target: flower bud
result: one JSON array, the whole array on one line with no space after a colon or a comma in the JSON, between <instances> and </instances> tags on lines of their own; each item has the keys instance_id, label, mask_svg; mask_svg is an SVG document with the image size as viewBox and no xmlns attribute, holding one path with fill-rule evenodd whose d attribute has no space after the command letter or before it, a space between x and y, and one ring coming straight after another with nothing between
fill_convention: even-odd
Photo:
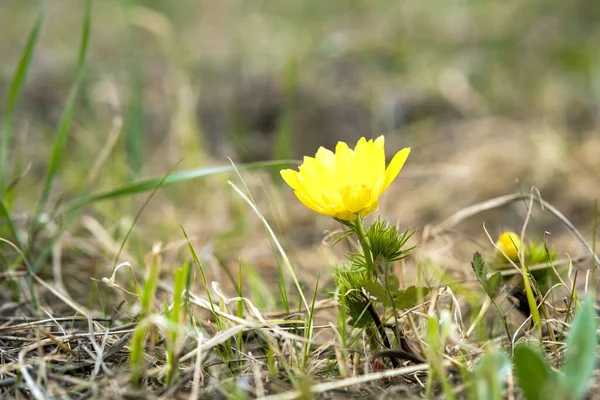
<instances>
[{"instance_id":1,"label":"flower bud","mask_svg":"<svg viewBox=\"0 0 600 400\"><path fill-rule=\"evenodd\" d=\"M519 249L521 246L521 242L519 237L515 232L508 231L501 234L498 239L496 243L497 248L496 253L498 260L503 262L507 262L506 258L507 258L514 262L519 263Z\"/></svg>"}]
</instances>

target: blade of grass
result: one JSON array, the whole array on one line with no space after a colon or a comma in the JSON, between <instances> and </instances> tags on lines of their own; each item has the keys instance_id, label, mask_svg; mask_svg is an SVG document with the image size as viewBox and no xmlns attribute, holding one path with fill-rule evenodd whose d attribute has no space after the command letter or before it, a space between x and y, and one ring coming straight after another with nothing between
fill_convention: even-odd
<instances>
[{"instance_id":1,"label":"blade of grass","mask_svg":"<svg viewBox=\"0 0 600 400\"><path fill-rule=\"evenodd\" d=\"M241 264L238 265L237 288L237 296L242 299L243 296L243 279L242 268ZM237 336L237 342L238 352L241 353L243 352L243 335L241 331ZM243 301L239 299L237 306L237 317L241 319L243 318L243 310L244 308ZM243 366L239 365L240 369Z\"/></svg>"},{"instance_id":2,"label":"blade of grass","mask_svg":"<svg viewBox=\"0 0 600 400\"><path fill-rule=\"evenodd\" d=\"M121 245L116 255L114 260L113 267L117 265L118 260L125 245L135 226L143 211L155 194L178 164L175 164L162 178L156 185L151 193L147 198L136 215L131 225L124 238L121 242Z\"/></svg>"},{"instance_id":3,"label":"blade of grass","mask_svg":"<svg viewBox=\"0 0 600 400\"><path fill-rule=\"evenodd\" d=\"M36 275L32 271L32 267L27 257L22 250L18 247L12 242L4 238L0 237L0 242L8 245L12 247L17 253L23 262L30 276L27 278L36 277ZM34 308L36 312L40 309L39 297L36 293L37 285L27 285L28 289L29 289Z\"/></svg>"},{"instance_id":4,"label":"blade of grass","mask_svg":"<svg viewBox=\"0 0 600 400\"><path fill-rule=\"evenodd\" d=\"M442 338L442 332L440 332L440 322L436 315L430 315L428 319L427 332L427 342L429 346L429 350L427 354L427 360L431 367L431 371L428 381L427 379L426 394L426 398L432 398L435 380L438 380L445 398L450 399L455 399L455 396L443 365L443 354L446 338Z\"/></svg>"},{"instance_id":5,"label":"blade of grass","mask_svg":"<svg viewBox=\"0 0 600 400\"><path fill-rule=\"evenodd\" d=\"M244 194L233 182L228 182L237 193L241 196L257 215L263 224L272 242L278 250L287 269L298 291L305 309L309 311L309 306L303 293L302 288L293 269L290 261L272 229L264 217L259 210L257 205L253 199L250 192L237 167L232 163L234 162L230 160L232 166L235 170L243 185L248 195Z\"/></svg>"},{"instance_id":6,"label":"blade of grass","mask_svg":"<svg viewBox=\"0 0 600 400\"><path fill-rule=\"evenodd\" d=\"M131 181L135 181L138 177L143 165L144 106L143 99L143 79L142 62L139 56L139 52L135 51L139 46L138 28L132 25L130 29L130 48L132 52L128 68L129 80L130 83L128 101L125 118L125 130L124 134L125 138L126 156L129 176ZM131 14L128 11L127 15Z\"/></svg>"},{"instance_id":7,"label":"blade of grass","mask_svg":"<svg viewBox=\"0 0 600 400\"><path fill-rule=\"evenodd\" d=\"M33 271L37 272L41 267L50 253L55 244L62 236L70 224L76 217L76 213L70 213L59 229L52 238L46 245L40 253L33 265ZM158 189L161 187L171 174L172 170L179 164L175 164L162 178L154 180L155 184L150 195L148 197L136 215L132 224L123 240L114 260L113 267L117 264L118 260L127 240L131 234L135 226L143 211Z\"/></svg>"},{"instance_id":8,"label":"blade of grass","mask_svg":"<svg viewBox=\"0 0 600 400\"><path fill-rule=\"evenodd\" d=\"M171 309L165 307L165 315L175 328L170 331L170 339L167 343L167 353L166 353L168 369L165 383L170 384L177 378L178 366L178 346L180 326L186 320L185 311L186 309L184 301L185 291L188 285L190 264L186 262L182 267L174 270L174 278L173 303Z\"/></svg>"},{"instance_id":9,"label":"blade of grass","mask_svg":"<svg viewBox=\"0 0 600 400\"><path fill-rule=\"evenodd\" d=\"M42 250L36 256L35 261L32 266L32 271L37 273L50 255L53 249L56 244L61 238L68 228L75 220L77 216L76 214L72 213L63 220L56 233L52 236L50 240L46 242ZM30 248L26 248L26 253L27 255Z\"/></svg>"},{"instance_id":10,"label":"blade of grass","mask_svg":"<svg viewBox=\"0 0 600 400\"><path fill-rule=\"evenodd\" d=\"M86 205L101 201L116 199L122 197L130 196L152 190L157 189L157 185L164 187L220 173L230 172L234 170L232 166L214 166L209 167L186 170L159 177L144 180L96 194L75 199L68 203L54 213L51 219L68 214L68 216L62 224L59 230L39 254L33 266L33 271L38 271L49 255L53 246L59 239L76 216L76 210ZM285 160L283 161L274 161L251 163L242 165L237 168L248 170L264 168L272 168L285 166L299 163L294 160Z\"/></svg>"},{"instance_id":11,"label":"blade of grass","mask_svg":"<svg viewBox=\"0 0 600 400\"><path fill-rule=\"evenodd\" d=\"M244 271L248 285L249 298L252 298L255 305L261 309L268 309L275 306L275 300L270 287L252 265L244 262Z\"/></svg>"},{"instance_id":12,"label":"blade of grass","mask_svg":"<svg viewBox=\"0 0 600 400\"><path fill-rule=\"evenodd\" d=\"M34 224L38 224L39 218L45 207L63 155L72 119L84 73L85 61L88 47L91 21L91 16L92 0L86 0L79 52L76 71L75 78L68 97L65 109L61 118L55 139L45 180L43 185L43 189L39 200L34 220Z\"/></svg>"},{"instance_id":13,"label":"blade of grass","mask_svg":"<svg viewBox=\"0 0 600 400\"><path fill-rule=\"evenodd\" d=\"M316 300L316 296L318 291L318 287L320 278L320 274L318 274L316 282L313 296L309 312L305 327L305 333L304 337L307 339L304 345L303 353L302 368L305 369L308 363L310 352L310 346L312 339L314 322L313 324L314 312L314 308Z\"/></svg>"},{"instance_id":14,"label":"blade of grass","mask_svg":"<svg viewBox=\"0 0 600 400\"><path fill-rule=\"evenodd\" d=\"M596 241L598 222L598 202L597 198L594 202L593 210L592 241L592 250L593 254L596 254ZM596 263L592 259L591 279L592 285L591 290L592 288L592 295L595 295L596 291Z\"/></svg>"},{"instance_id":15,"label":"blade of grass","mask_svg":"<svg viewBox=\"0 0 600 400\"><path fill-rule=\"evenodd\" d=\"M525 263L524 245L519 248L519 258L527 299L530 309L532 320L540 341L542 338L542 326L539 307L540 307L544 304L540 299L540 306L538 306L536 299L535 292L539 292L539 290L533 290L537 288L537 284L532 276L529 272ZM525 232L529 222L531 220L534 198L533 190L528 204L524 199L524 203L527 208L527 212L520 236L521 242L524 242Z\"/></svg>"},{"instance_id":16,"label":"blade of grass","mask_svg":"<svg viewBox=\"0 0 600 400\"><path fill-rule=\"evenodd\" d=\"M277 281L281 299L285 310L286 314L290 314L290 310L287 292L286 281L283 268L280 262L277 262Z\"/></svg>"},{"instance_id":17,"label":"blade of grass","mask_svg":"<svg viewBox=\"0 0 600 400\"><path fill-rule=\"evenodd\" d=\"M292 155L293 120L296 100L295 100L298 84L298 61L296 57L290 57L286 63L284 75L284 112L278 123L275 139L274 157L279 159L284 158L290 158ZM281 182L279 179L277 182Z\"/></svg>"},{"instance_id":18,"label":"blade of grass","mask_svg":"<svg viewBox=\"0 0 600 400\"><path fill-rule=\"evenodd\" d=\"M210 309L214 317L217 328L219 332L226 330L227 328L226 324L215 308L213 300L208 283L206 275L204 268L193 247L187 233L182 225L180 225L183 234L187 242L190 253L200 272L209 304L210 304ZM225 362L228 363L229 357L227 350L221 347L215 349Z\"/></svg>"},{"instance_id":19,"label":"blade of grass","mask_svg":"<svg viewBox=\"0 0 600 400\"><path fill-rule=\"evenodd\" d=\"M0 198L0 219L1 223L0 226L4 227L8 227L10 234L14 237L15 243L19 248L23 249L23 244L17 230L15 226L8 210L2 198Z\"/></svg>"},{"instance_id":20,"label":"blade of grass","mask_svg":"<svg viewBox=\"0 0 600 400\"><path fill-rule=\"evenodd\" d=\"M131 344L130 357L131 376L130 379L132 386L136 387L139 385L140 379L143 373L143 358L146 339L150 322L149 317L152 311L152 304L158 285L159 275L161 267L160 256L158 252L152 253L147 265L145 281L140 294L140 311L137 325L134 332Z\"/></svg>"},{"instance_id":21,"label":"blade of grass","mask_svg":"<svg viewBox=\"0 0 600 400\"><path fill-rule=\"evenodd\" d=\"M4 197L5 186L8 179L9 170L8 161L8 147L10 143L15 108L21 93L38 40L41 27L45 16L47 1L43 0L40 4L37 17L31 29L25 46L11 82L5 104L2 129L0 136L0 196Z\"/></svg>"},{"instance_id":22,"label":"blade of grass","mask_svg":"<svg viewBox=\"0 0 600 400\"><path fill-rule=\"evenodd\" d=\"M154 189L158 183L162 180L162 176L139 181L102 192L77 198L65 204L56 214L59 215L73 211L81 207L97 202L129 196ZM164 187L216 174L235 171L231 165L204 167L175 172L165 179L162 185ZM280 160L276 161L258 162L240 165L237 169L244 170L248 170L266 168L279 168L299 162L292 160Z\"/></svg>"},{"instance_id":23,"label":"blade of grass","mask_svg":"<svg viewBox=\"0 0 600 400\"><path fill-rule=\"evenodd\" d=\"M206 292L207 298L210 305L211 310L217 320L218 320L218 315L215 310L213 301L212 296L209 289L207 280L205 272L202 264L199 259L183 226L181 225L180 227L185 238L187 242L190 253L194 261L197 265L199 269Z\"/></svg>"},{"instance_id":24,"label":"blade of grass","mask_svg":"<svg viewBox=\"0 0 600 400\"><path fill-rule=\"evenodd\" d=\"M338 317L337 320L338 325L337 329L340 334L342 347L344 350L348 348L347 344L348 342L347 319L347 313L346 296L340 294L338 289L335 297L338 299L339 303L336 308Z\"/></svg>"}]
</instances>

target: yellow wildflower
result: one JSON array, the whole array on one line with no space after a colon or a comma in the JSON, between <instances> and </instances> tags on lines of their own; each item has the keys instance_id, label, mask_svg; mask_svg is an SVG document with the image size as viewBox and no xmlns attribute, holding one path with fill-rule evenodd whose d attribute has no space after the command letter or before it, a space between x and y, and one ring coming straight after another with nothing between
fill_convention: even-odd
<instances>
[{"instance_id":1,"label":"yellow wildflower","mask_svg":"<svg viewBox=\"0 0 600 400\"><path fill-rule=\"evenodd\" d=\"M519 236L515 233L510 231L508 231L501 234L498 239L496 243L497 248L496 253L499 260L506 262L505 256L501 253L503 252L508 258L514 262L519 262L519 258L518 254L521 243Z\"/></svg>"},{"instance_id":2,"label":"yellow wildflower","mask_svg":"<svg viewBox=\"0 0 600 400\"><path fill-rule=\"evenodd\" d=\"M298 199L309 208L317 212L343 220L355 220L359 214L363 218L377 209L379 197L394 180L402 168L410 152L410 148L404 148L395 155L386 170L386 164L384 148L384 137L381 136L375 140L360 139L352 151L345 142L338 142L334 153L320 146L314 158L306 156L298 171L288 169L280 171L283 179L293 188Z\"/></svg>"}]
</instances>

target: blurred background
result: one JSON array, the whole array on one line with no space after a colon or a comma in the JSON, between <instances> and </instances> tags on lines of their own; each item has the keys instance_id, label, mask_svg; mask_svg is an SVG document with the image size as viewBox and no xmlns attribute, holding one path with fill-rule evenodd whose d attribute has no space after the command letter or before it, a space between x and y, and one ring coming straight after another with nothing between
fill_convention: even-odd
<instances>
[{"instance_id":1,"label":"blurred background","mask_svg":"<svg viewBox=\"0 0 600 400\"><path fill-rule=\"evenodd\" d=\"M96 192L147 177L160 176L177 164L177 170L228 163L227 156L239 163L276 159L296 159L313 154L319 146L333 148L338 140L354 142L360 137L385 135L389 158L403 147L412 147L411 156L396 182L382 200L380 214L417 231L416 239L429 227L464 207L503 194L539 189L542 197L562 211L588 239L592 237L593 203L600 195L600 3L596 0L432 0L428 1L354 0L221 0L217 1L103 0L93 3L92 26L85 76L59 175L52 194L53 207L83 191ZM242 263L275 268L269 241L251 210L226 183L233 175L189 182L159 191L146 208L126 246L123 259L142 260L156 240L179 251L182 237L178 224L183 224L203 255L221 264ZM75 71L84 6L81 0L49 1L36 52L18 107L10 153L13 175L22 174L16 208L23 216L23 226L35 205L54 137ZM320 239L337 224L304 208L274 172L242 173L259 206L306 275L330 263ZM85 268L88 274L67 277L84 285L89 276L108 276L116 250L148 194L90 206L70 227L62 245L76 254L70 268ZM483 221L494 237L503 229L520 230L526 211L522 202L468 219L457 228L450 247L437 262L445 268L464 265L474 250L493 250L482 229ZM5 95L40 4L31 0L2 0L0 7L0 94ZM556 219L543 213L536 219L535 236L549 231L560 255L568 251L577 256L582 250Z\"/></svg>"}]
</instances>

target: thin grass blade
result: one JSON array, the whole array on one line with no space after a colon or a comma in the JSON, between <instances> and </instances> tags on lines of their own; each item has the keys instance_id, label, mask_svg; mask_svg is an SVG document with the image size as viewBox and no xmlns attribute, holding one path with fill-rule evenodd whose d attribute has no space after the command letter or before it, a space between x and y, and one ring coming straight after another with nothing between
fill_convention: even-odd
<instances>
[{"instance_id":1,"label":"thin grass blade","mask_svg":"<svg viewBox=\"0 0 600 400\"><path fill-rule=\"evenodd\" d=\"M39 33L45 16L47 2L45 0L40 3L37 17L28 37L26 44L16 69L7 96L4 111L2 130L0 137L0 195L3 197L9 172L8 159L8 147L10 144L15 109L22 90L37 43L39 37Z\"/></svg>"},{"instance_id":2,"label":"thin grass blade","mask_svg":"<svg viewBox=\"0 0 600 400\"><path fill-rule=\"evenodd\" d=\"M101 201L115 199L129 196L148 191L153 190L162 179L162 177L157 177L139 181L106 191L75 199L70 202L65 204L58 214L68 213L81 207L87 205ZM222 165L185 170L173 173L162 182L162 187L170 186L176 184L216 174L235 171L231 165ZM266 168L279 168L298 163L292 160L283 160L281 161L273 161L249 163L236 167L241 170L246 170Z\"/></svg>"},{"instance_id":3,"label":"thin grass blade","mask_svg":"<svg viewBox=\"0 0 600 400\"><path fill-rule=\"evenodd\" d=\"M4 228L7 227L10 233L14 239L16 245L21 249L23 249L23 244L17 230L15 226L8 210L3 200L0 197L0 227Z\"/></svg>"},{"instance_id":4,"label":"thin grass blade","mask_svg":"<svg viewBox=\"0 0 600 400\"><path fill-rule=\"evenodd\" d=\"M64 112L61 118L55 139L46 176L34 219L36 224L45 207L62 158L75 108L84 72L86 53L87 55L91 23L91 16L92 0L87 0L85 5L84 18L81 35L81 39L76 70L75 78L68 97Z\"/></svg>"}]
</instances>

